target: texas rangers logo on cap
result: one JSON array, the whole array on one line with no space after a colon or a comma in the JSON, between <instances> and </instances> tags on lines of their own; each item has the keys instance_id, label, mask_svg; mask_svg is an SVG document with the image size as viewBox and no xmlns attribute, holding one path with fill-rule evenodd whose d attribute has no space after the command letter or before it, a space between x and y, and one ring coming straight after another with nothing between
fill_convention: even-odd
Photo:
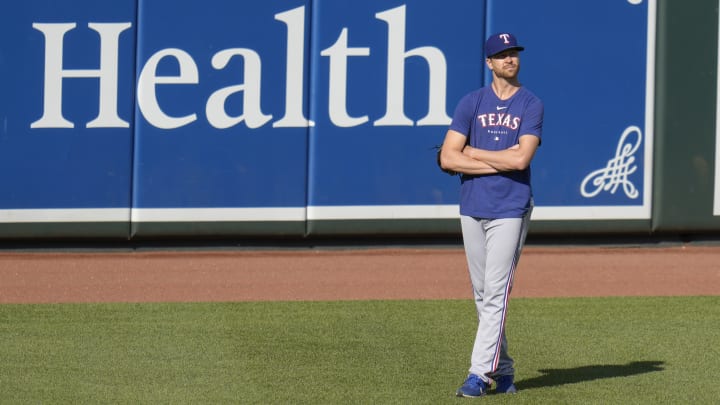
<instances>
[{"instance_id":1,"label":"texas rangers logo on cap","mask_svg":"<svg viewBox=\"0 0 720 405\"><path fill-rule=\"evenodd\" d=\"M516 37L510 33L497 33L490 36L486 42L485 47L485 51L486 57L491 57L509 49L514 49L520 51L524 50L524 47L518 45Z\"/></svg>"}]
</instances>

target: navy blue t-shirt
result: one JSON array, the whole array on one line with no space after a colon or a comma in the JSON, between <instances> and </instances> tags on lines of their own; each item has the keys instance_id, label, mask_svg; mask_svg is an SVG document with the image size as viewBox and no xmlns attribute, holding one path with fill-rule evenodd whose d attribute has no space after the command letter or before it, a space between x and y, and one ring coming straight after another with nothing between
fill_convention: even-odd
<instances>
[{"instance_id":1,"label":"navy blue t-shirt","mask_svg":"<svg viewBox=\"0 0 720 405\"><path fill-rule=\"evenodd\" d=\"M470 137L469 145L476 148L493 151L506 149L519 143L520 136L531 134L541 139L544 109L542 101L530 91L522 87L508 100L500 100L491 87L487 86L472 92L461 99L455 111L450 129ZM460 211L461 215L487 219L523 217L527 212L532 201L531 178L531 171L529 167L524 170L487 175L461 175L461 192Z\"/></svg>"}]
</instances>

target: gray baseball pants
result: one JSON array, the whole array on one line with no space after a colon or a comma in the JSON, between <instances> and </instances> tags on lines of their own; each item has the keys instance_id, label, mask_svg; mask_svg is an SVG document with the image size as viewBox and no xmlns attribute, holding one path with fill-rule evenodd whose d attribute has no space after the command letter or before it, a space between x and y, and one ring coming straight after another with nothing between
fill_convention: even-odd
<instances>
[{"instance_id":1,"label":"gray baseball pants","mask_svg":"<svg viewBox=\"0 0 720 405\"><path fill-rule=\"evenodd\" d=\"M470 372L478 376L486 382L491 378L503 375L514 375L514 360L508 355L505 327L509 296L512 288L514 274L527 233L531 210L523 218L481 219L461 215L461 222L464 245L479 323L472 352Z\"/></svg>"}]
</instances>

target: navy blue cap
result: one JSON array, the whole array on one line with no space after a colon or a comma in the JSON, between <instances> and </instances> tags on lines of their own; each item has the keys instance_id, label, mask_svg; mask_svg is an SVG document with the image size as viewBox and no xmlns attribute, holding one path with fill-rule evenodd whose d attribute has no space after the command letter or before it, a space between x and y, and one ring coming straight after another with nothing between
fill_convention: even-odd
<instances>
[{"instance_id":1,"label":"navy blue cap","mask_svg":"<svg viewBox=\"0 0 720 405\"><path fill-rule=\"evenodd\" d=\"M524 47L518 45L516 37L512 34L508 33L498 33L490 36L487 40L485 46L485 51L486 57L491 57L509 49L514 49L520 51L524 50Z\"/></svg>"}]
</instances>

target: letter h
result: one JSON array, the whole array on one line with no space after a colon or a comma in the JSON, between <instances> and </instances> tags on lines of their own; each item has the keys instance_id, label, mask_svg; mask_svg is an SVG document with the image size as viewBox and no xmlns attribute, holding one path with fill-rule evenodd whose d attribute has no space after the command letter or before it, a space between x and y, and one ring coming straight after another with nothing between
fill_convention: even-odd
<instances>
[{"instance_id":1,"label":"letter h","mask_svg":"<svg viewBox=\"0 0 720 405\"><path fill-rule=\"evenodd\" d=\"M115 127L128 128L130 123L117 116L118 70L118 45L120 33L131 27L131 23L89 23L88 27L99 33L101 41L99 69L63 69L63 40L66 33L76 27L76 23L33 23L33 28L42 32L45 37L45 65L43 114L41 118L31 124L31 128L73 128L74 124L63 117L62 112L62 78L99 78L99 112L97 117L86 124L87 128Z\"/></svg>"},{"instance_id":2,"label":"letter h","mask_svg":"<svg viewBox=\"0 0 720 405\"><path fill-rule=\"evenodd\" d=\"M444 55L440 49L428 46L415 48L405 52L406 6L403 5L383 12L377 13L376 18L388 22L388 49L387 108L384 116L374 122L374 126L411 126L415 123L404 114L404 91L405 79L404 75L405 59L412 56L419 56L424 58L428 63L430 75L428 82L429 89L428 102L428 114L417 122L417 126L434 125L447 125L452 121L445 111L446 97L447 66Z\"/></svg>"}]
</instances>

